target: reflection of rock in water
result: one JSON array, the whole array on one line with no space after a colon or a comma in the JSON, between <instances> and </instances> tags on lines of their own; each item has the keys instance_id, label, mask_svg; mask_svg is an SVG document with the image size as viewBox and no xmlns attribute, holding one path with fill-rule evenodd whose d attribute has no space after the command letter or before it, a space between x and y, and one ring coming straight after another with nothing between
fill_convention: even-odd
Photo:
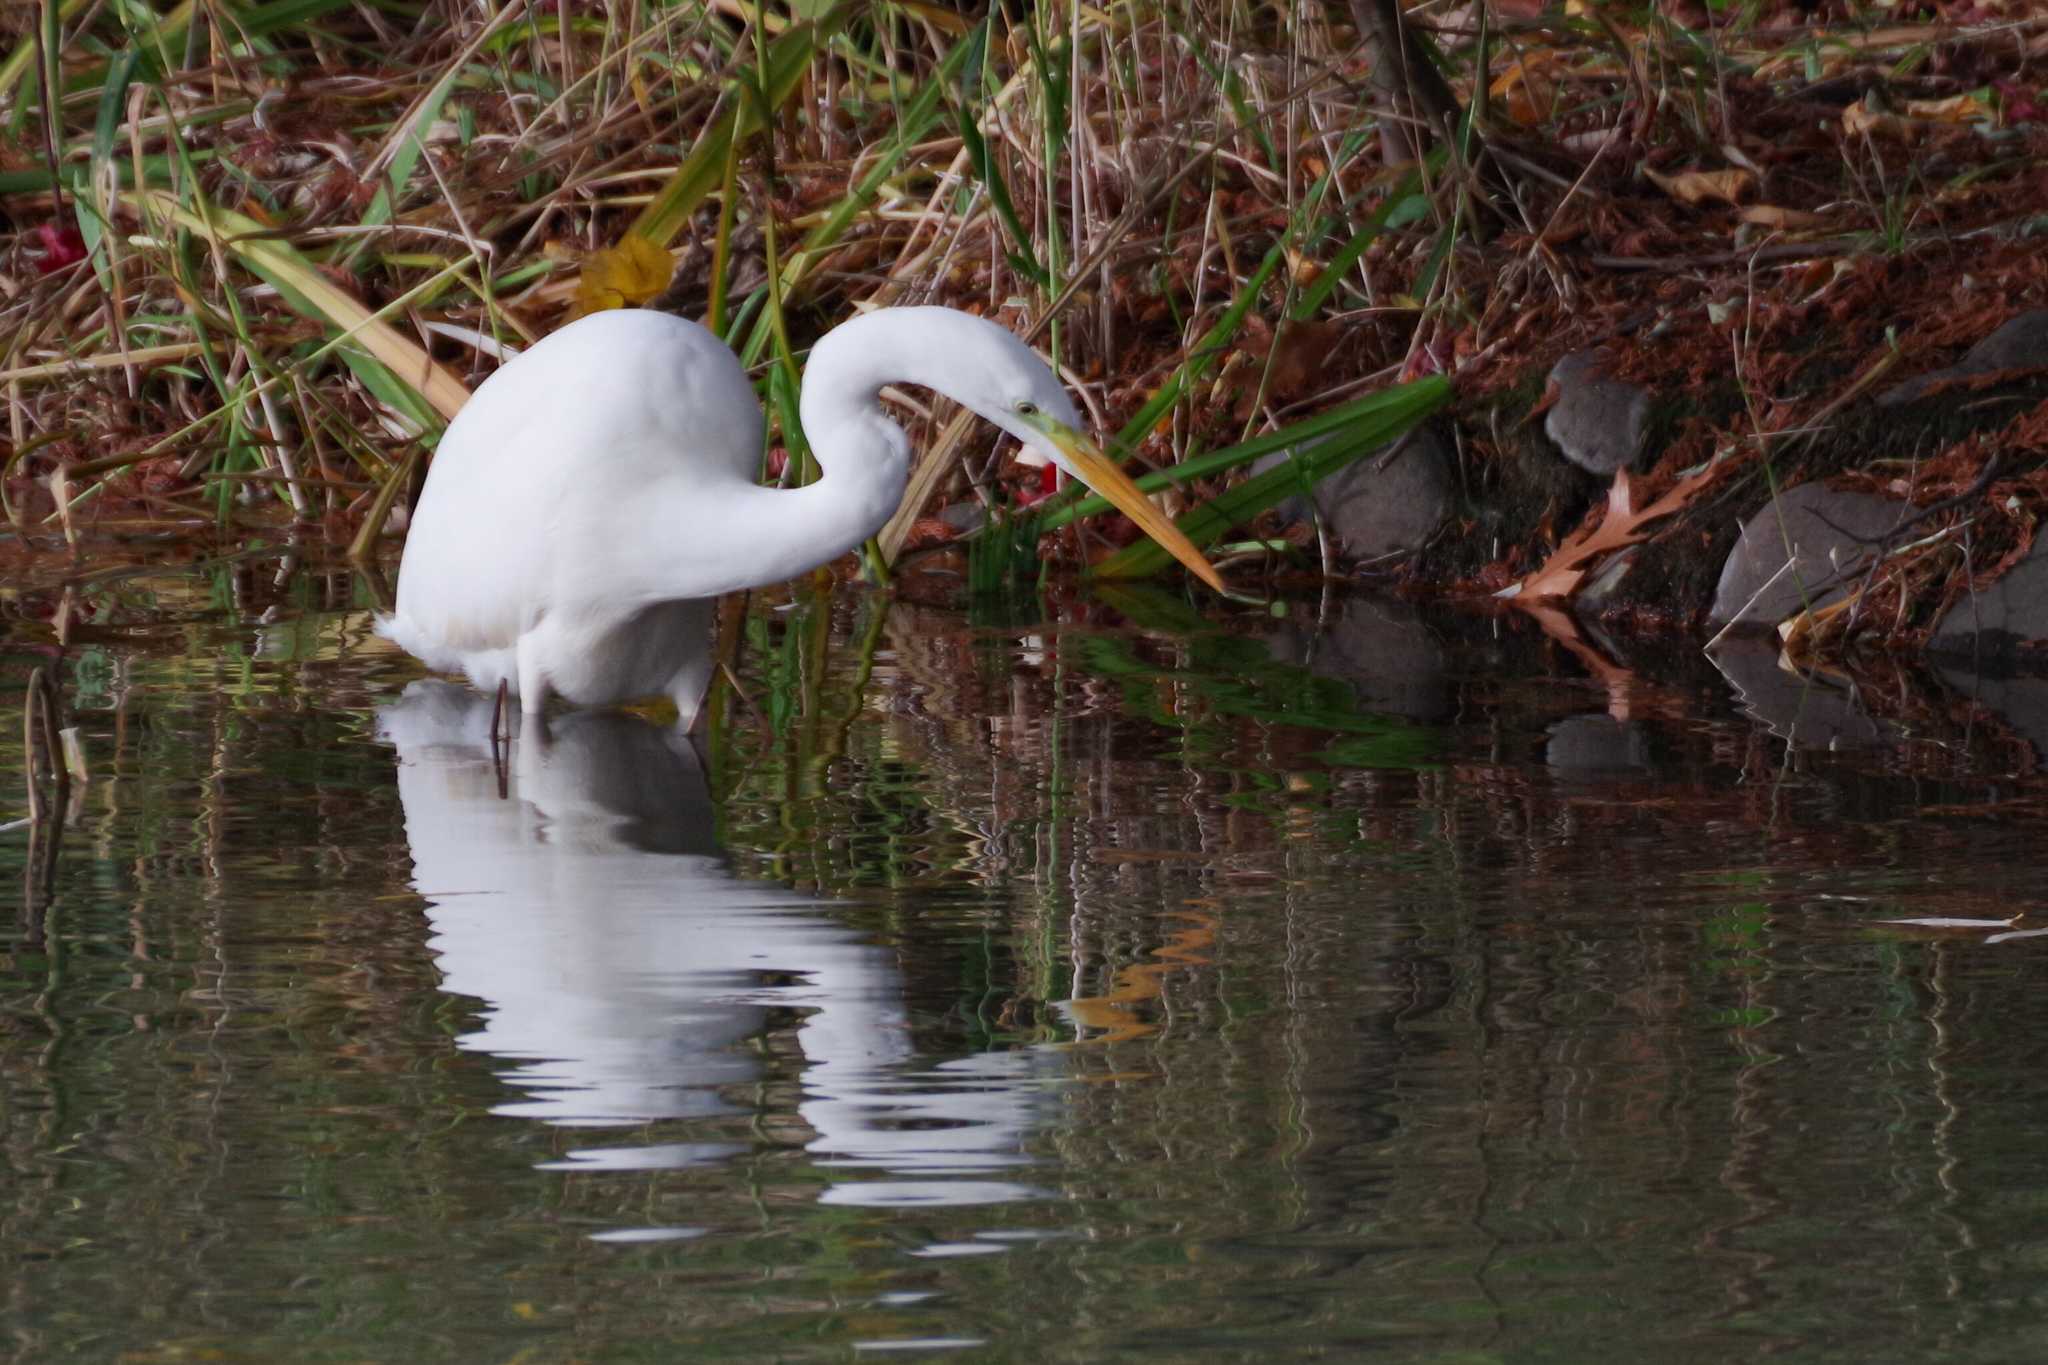
<instances>
[{"instance_id":1,"label":"reflection of rock in water","mask_svg":"<svg viewBox=\"0 0 2048 1365\"><path fill-rule=\"evenodd\" d=\"M1321 628L1288 626L1267 637L1274 658L1301 665L1320 675L1345 680L1353 686L1363 709L1420 720L1438 720L1450 715L1452 708L1444 651L1434 635L1411 609L1397 601L1350 595L1338 601L1334 613Z\"/></svg>"},{"instance_id":2,"label":"reflection of rock in water","mask_svg":"<svg viewBox=\"0 0 2048 1365\"><path fill-rule=\"evenodd\" d=\"M1587 776L1647 775L1654 769L1647 729L1639 723L1618 720L1606 714L1583 714L1564 718L1550 727L1545 753L1546 764L1560 775Z\"/></svg>"},{"instance_id":3,"label":"reflection of rock in water","mask_svg":"<svg viewBox=\"0 0 2048 1365\"><path fill-rule=\"evenodd\" d=\"M505 798L489 753L490 700L451 684L417 683L380 715L380 732L399 748L399 783L415 870L447 990L485 1001L484 1024L458 1045L520 1063L505 1079L528 1096L497 1111L569 1126L610 1126L738 1113L720 1089L760 1078L759 1054L738 1045L769 1027L771 1010L806 1010L796 1036L806 1069L800 1113L818 1134L812 1149L855 1165L922 1174L996 1169L1023 1162L1023 1143L1044 1110L1025 1060L1014 1083L979 1077L967 1088L948 1067L911 1071L900 978L889 955L784 889L735 879L717 857L713 809L699 760L685 737L618 713L578 712L553 721L546 739L529 726L512 742ZM688 1142L577 1153L575 1167L647 1168L717 1159L735 1148ZM1026 1192L950 1180L919 1191L922 1199L968 1202ZM839 1202L865 1202L862 1184L835 1190ZM902 1191L876 1189L874 1197L899 1203Z\"/></svg>"},{"instance_id":4,"label":"reflection of rock in water","mask_svg":"<svg viewBox=\"0 0 2048 1365\"><path fill-rule=\"evenodd\" d=\"M1990 711L2033 747L2037 759L2048 760L2048 678L2021 676L2000 677L1973 671L1957 663L1937 668L1942 681L1956 692Z\"/></svg>"},{"instance_id":5,"label":"reflection of rock in water","mask_svg":"<svg viewBox=\"0 0 2048 1365\"><path fill-rule=\"evenodd\" d=\"M1779 736L1803 748L1830 749L1871 746L1891 742L1895 736L1891 729L1868 715L1851 694L1780 667L1776 644L1731 637L1709 651L1709 657L1735 690L1745 710Z\"/></svg>"}]
</instances>

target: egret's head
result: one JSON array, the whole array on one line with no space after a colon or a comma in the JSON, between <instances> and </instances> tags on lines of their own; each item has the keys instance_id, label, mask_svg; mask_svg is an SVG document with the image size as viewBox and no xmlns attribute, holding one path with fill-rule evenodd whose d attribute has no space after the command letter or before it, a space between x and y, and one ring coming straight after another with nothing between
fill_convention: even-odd
<instances>
[{"instance_id":1,"label":"egret's head","mask_svg":"<svg viewBox=\"0 0 2048 1365\"><path fill-rule=\"evenodd\" d=\"M1074 402L1048 366L1027 346L1001 326L962 314L953 315L980 326L968 334L977 337L945 362L959 374L953 382L932 385L1015 437L1026 447L1025 463L1052 462L1102 496L1211 587L1223 592L1223 583L1201 553L1088 436Z\"/></svg>"},{"instance_id":2,"label":"egret's head","mask_svg":"<svg viewBox=\"0 0 2048 1365\"><path fill-rule=\"evenodd\" d=\"M1067 455L1065 434L1083 431L1083 420L1066 388L1038 354L1007 329L987 319L945 308L893 310L928 322L926 345L932 350L926 364L933 372L932 386L1016 438L1025 448L1018 458L1025 464L1042 465L1049 461L1078 476Z\"/></svg>"}]
</instances>

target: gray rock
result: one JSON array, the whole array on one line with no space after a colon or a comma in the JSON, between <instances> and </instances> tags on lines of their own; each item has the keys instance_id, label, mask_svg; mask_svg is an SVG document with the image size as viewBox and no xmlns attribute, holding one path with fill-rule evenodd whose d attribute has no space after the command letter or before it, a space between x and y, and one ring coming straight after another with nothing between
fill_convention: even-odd
<instances>
[{"instance_id":1,"label":"gray rock","mask_svg":"<svg viewBox=\"0 0 2048 1365\"><path fill-rule=\"evenodd\" d=\"M1442 436L1426 426L1324 479L1313 491L1316 512L1327 530L1353 558L1363 561L1410 553L1423 547L1454 507L1451 461ZM1297 495L1279 505L1280 515L1289 520L1309 520L1311 515L1308 499ZM1255 462L1254 474L1278 466L1290 457L1281 451Z\"/></svg>"},{"instance_id":2,"label":"gray rock","mask_svg":"<svg viewBox=\"0 0 2048 1365\"><path fill-rule=\"evenodd\" d=\"M2017 315L1982 339L1954 365L1908 380L1883 392L1874 400L1879 407L1897 406L1918 400L1941 384L1999 371L2048 367L2048 309L2034 309Z\"/></svg>"},{"instance_id":3,"label":"gray rock","mask_svg":"<svg viewBox=\"0 0 2048 1365\"><path fill-rule=\"evenodd\" d=\"M1851 693L1781 667L1777 645L1749 638L1729 638L1711 648L1708 658L1729 682L1745 711L1775 734L1801 748L1831 750L1888 744L1901 736L1894 727L1870 716Z\"/></svg>"},{"instance_id":4,"label":"gray rock","mask_svg":"<svg viewBox=\"0 0 2048 1365\"><path fill-rule=\"evenodd\" d=\"M1912 510L1907 503L1863 493L1836 491L1814 482L1791 489L1763 508L1746 523L1722 570L1710 616L1715 623L1771 627L1809 603L1819 606L1845 596L1848 581L1865 566L1874 541L1893 530Z\"/></svg>"},{"instance_id":5,"label":"gray rock","mask_svg":"<svg viewBox=\"0 0 2048 1365\"><path fill-rule=\"evenodd\" d=\"M1970 593L1951 606L1933 632L1928 645L1931 652L1954 655L1977 653L1996 655L2009 652L2014 645L2048 640L2048 550L2038 538L2025 558L1994 583Z\"/></svg>"},{"instance_id":6,"label":"gray rock","mask_svg":"<svg viewBox=\"0 0 2048 1365\"><path fill-rule=\"evenodd\" d=\"M1636 462L1646 435L1651 406L1650 392L1637 385L1608 377L1606 352L1596 349L1568 354L1556 362L1548 377L1546 398L1555 393L1545 418L1545 431L1569 461L1594 474L1608 477Z\"/></svg>"}]
</instances>

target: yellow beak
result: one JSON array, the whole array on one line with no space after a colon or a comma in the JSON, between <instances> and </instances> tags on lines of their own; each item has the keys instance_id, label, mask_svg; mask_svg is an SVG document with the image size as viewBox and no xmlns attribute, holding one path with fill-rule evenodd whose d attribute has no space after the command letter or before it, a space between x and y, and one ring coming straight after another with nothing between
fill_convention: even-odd
<instances>
[{"instance_id":1,"label":"yellow beak","mask_svg":"<svg viewBox=\"0 0 2048 1365\"><path fill-rule=\"evenodd\" d=\"M1142 531L1218 592L1226 591L1224 583L1201 553L1123 472L1109 458L1093 439L1056 419L1041 414L1024 419L1042 432L1057 448L1079 478L1132 520Z\"/></svg>"}]
</instances>

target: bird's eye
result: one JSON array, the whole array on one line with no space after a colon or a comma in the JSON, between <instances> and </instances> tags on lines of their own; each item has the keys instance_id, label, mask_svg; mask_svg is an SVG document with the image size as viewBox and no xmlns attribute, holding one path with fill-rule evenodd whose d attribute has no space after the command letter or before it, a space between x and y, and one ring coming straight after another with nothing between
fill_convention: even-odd
<instances>
[{"instance_id":1,"label":"bird's eye","mask_svg":"<svg viewBox=\"0 0 2048 1365\"><path fill-rule=\"evenodd\" d=\"M1038 405L1028 400L1018 402L1013 409L1019 416L1034 416L1039 413Z\"/></svg>"}]
</instances>

